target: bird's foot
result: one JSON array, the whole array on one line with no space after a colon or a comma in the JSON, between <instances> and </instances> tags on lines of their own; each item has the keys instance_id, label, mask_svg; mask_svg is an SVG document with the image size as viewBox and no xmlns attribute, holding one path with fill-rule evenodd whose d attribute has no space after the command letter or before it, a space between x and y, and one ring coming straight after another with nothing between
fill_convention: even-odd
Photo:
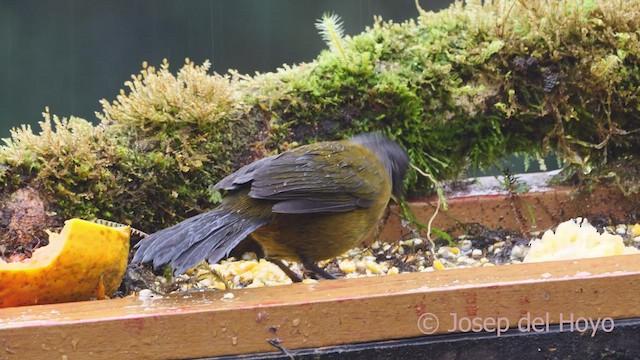
<instances>
[{"instance_id":1,"label":"bird's foot","mask_svg":"<svg viewBox=\"0 0 640 360\"><path fill-rule=\"evenodd\" d=\"M336 279L336 276L329 273L325 270L319 267L316 263L309 260L301 256L301 261L304 266L306 270L310 271L319 276L325 279ZM297 274L290 268L284 264L281 260L268 257L266 259L276 265L294 282L302 282L302 278Z\"/></svg>"},{"instance_id":2,"label":"bird's foot","mask_svg":"<svg viewBox=\"0 0 640 360\"><path fill-rule=\"evenodd\" d=\"M325 270L321 268L314 262L310 261L307 259L301 256L301 260L305 268L320 276L325 279L336 279L336 276L333 275L329 273Z\"/></svg>"},{"instance_id":3,"label":"bird's foot","mask_svg":"<svg viewBox=\"0 0 640 360\"><path fill-rule=\"evenodd\" d=\"M267 260L273 263L279 267L293 282L302 282L302 278L287 266L280 260L274 258L266 257Z\"/></svg>"}]
</instances>

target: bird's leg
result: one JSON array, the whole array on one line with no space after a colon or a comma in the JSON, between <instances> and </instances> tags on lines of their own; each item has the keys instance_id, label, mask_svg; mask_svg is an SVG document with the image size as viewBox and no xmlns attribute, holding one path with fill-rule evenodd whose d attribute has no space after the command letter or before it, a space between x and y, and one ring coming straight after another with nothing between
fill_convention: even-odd
<instances>
[{"instance_id":1,"label":"bird's leg","mask_svg":"<svg viewBox=\"0 0 640 360\"><path fill-rule=\"evenodd\" d=\"M281 260L269 257L265 257L266 259L267 260L273 263L279 267L293 282L302 282L302 279L290 268L284 264Z\"/></svg>"},{"instance_id":2,"label":"bird's leg","mask_svg":"<svg viewBox=\"0 0 640 360\"><path fill-rule=\"evenodd\" d=\"M336 279L336 277L325 270L321 268L314 262L310 261L305 257L301 256L300 258L302 263L306 269L311 271L325 279Z\"/></svg>"},{"instance_id":3,"label":"bird's leg","mask_svg":"<svg viewBox=\"0 0 640 360\"><path fill-rule=\"evenodd\" d=\"M302 256L300 258L302 263L306 269L320 276L325 279L336 279L336 277L325 270L321 268L315 263ZM293 282L302 282L302 278L292 270L281 261L281 260L269 257L264 257L269 261L273 263L279 267Z\"/></svg>"}]
</instances>

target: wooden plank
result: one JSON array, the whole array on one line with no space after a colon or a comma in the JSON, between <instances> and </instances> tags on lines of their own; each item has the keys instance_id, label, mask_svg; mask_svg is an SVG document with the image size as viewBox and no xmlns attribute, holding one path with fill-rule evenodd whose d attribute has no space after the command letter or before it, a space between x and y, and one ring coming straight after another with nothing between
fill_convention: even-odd
<instances>
[{"instance_id":1,"label":"wooden plank","mask_svg":"<svg viewBox=\"0 0 640 360\"><path fill-rule=\"evenodd\" d=\"M183 293L152 300L143 300L136 298L0 309L0 359L107 359L186 358L277 351L267 340L277 338L285 348L294 349L420 336L430 329L429 314L439 318L439 325L432 333L439 334L467 329L467 322L485 321L485 329L492 330L494 323L525 326L527 317L543 330L546 323L563 322L569 332L572 320L573 331L583 330L584 321L601 319L597 331L615 331L615 319L640 317L640 304L637 300L640 283L640 254L583 260L488 267L354 279L348 279L256 289L236 290L232 299L223 299L223 292ZM593 327L585 329L585 336L592 336Z\"/></svg>"},{"instance_id":2,"label":"wooden plank","mask_svg":"<svg viewBox=\"0 0 640 360\"><path fill-rule=\"evenodd\" d=\"M638 211L637 200L625 197L622 192L616 189L601 188L590 194L578 194L576 188L566 187L550 187L522 194L514 198L504 191L497 191L484 188L482 192L476 188L449 194L447 200L449 208L447 211L441 209L434 219L433 226L438 229L446 231L453 235L459 235L465 232L463 224L477 223L492 227L499 227L522 231L545 230L553 227L564 221L577 217L586 217L591 220L595 216L604 216L623 221L632 210ZM378 236L380 240L392 243L399 239L411 237L410 231L402 226L397 207L392 207L392 212ZM426 224L434 213L437 205L437 198L433 196L420 200L412 201L411 206L417 219Z\"/></svg>"}]
</instances>

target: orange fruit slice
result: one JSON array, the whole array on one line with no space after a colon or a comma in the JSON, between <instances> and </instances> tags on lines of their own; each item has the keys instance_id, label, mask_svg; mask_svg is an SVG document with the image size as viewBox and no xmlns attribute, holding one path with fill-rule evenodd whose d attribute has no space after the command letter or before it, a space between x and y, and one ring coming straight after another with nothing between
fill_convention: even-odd
<instances>
[{"instance_id":1,"label":"orange fruit slice","mask_svg":"<svg viewBox=\"0 0 640 360\"><path fill-rule=\"evenodd\" d=\"M49 232L49 244L34 251L32 257L19 262L5 262L0 259L0 308L14 306L65 302L104 298L117 290L126 269L128 259L130 231L130 227L111 227L79 219L66 220L63 230L58 234Z\"/></svg>"}]
</instances>

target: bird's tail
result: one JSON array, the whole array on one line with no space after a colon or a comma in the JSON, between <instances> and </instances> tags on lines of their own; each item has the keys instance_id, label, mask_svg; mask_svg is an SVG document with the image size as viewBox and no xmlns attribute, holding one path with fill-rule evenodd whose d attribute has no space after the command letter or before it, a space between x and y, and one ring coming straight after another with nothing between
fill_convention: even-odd
<instances>
[{"instance_id":1,"label":"bird's tail","mask_svg":"<svg viewBox=\"0 0 640 360\"><path fill-rule=\"evenodd\" d=\"M152 261L155 268L165 264L169 263L177 273L183 273L205 259L210 263L215 263L223 258L244 239L255 230L269 222L269 218L251 217L220 207L208 212L192 217L172 226L154 233L143 239L136 245L137 251L132 262L148 262Z\"/></svg>"}]
</instances>

